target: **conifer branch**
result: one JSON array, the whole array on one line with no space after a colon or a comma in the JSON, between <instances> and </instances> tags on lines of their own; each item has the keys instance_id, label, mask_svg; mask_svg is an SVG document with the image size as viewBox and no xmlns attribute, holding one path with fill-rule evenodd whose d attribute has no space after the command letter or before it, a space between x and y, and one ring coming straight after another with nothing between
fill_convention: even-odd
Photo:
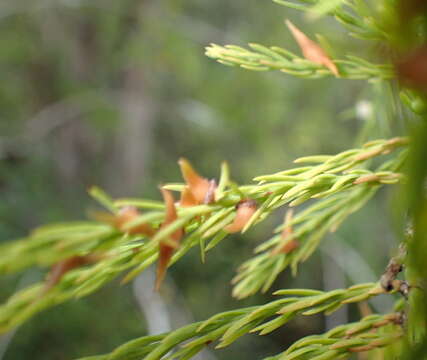
<instances>
[{"instance_id":1,"label":"conifer branch","mask_svg":"<svg viewBox=\"0 0 427 360\"><path fill-rule=\"evenodd\" d=\"M248 49L239 46L231 45L220 46L216 44L212 44L206 48L206 55L225 65L232 66L238 66L245 69L259 71L277 70L298 77L309 79L313 79L322 78L328 76L334 76L333 72L322 65L298 56L288 50L276 46L268 47L258 44L250 43ZM340 78L353 79L375 79L386 80L393 79L395 76L392 66L387 64L374 64L364 59L351 55L347 55L345 59L332 59L338 70Z\"/></svg>"},{"instance_id":2,"label":"conifer branch","mask_svg":"<svg viewBox=\"0 0 427 360\"><path fill-rule=\"evenodd\" d=\"M245 224L238 225L243 231L266 218L274 210L285 205L295 206L312 198L325 197L320 202L313 205L292 220L292 224L297 226L295 233L302 245L290 254L272 256L266 252L245 264L238 278L239 283L234 291L235 296L244 297L256 291L263 285L266 291L277 274L289 264L295 269L298 263L309 257L326 231L336 228L344 219L367 201L381 184L399 182L404 178L397 172L406 156L405 150L391 160L386 160L375 173L367 169L368 160L407 145L406 137L369 142L361 148L349 150L333 156L316 156L297 159L296 163L315 163L310 165L256 178L257 184L237 186L229 180L227 167L223 167L223 172L216 193L216 199L212 203L187 207L177 206L177 220L159 228L164 221L164 206L158 202L135 199L121 199L114 201L100 191L92 191L95 197L113 213L113 221L67 223L40 227L27 238L3 245L0 249L0 273L15 272L34 265L50 266L74 256L84 258L90 254L95 263L77 262L81 265L68 268L54 281L36 284L17 293L0 307L0 332L4 332L26 320L38 312L72 298L81 297L93 292L125 271L130 270L123 281L130 280L158 259L159 245L178 229L184 229L186 235L172 257L169 265L173 264L193 247L199 245L203 254L221 241L231 232L229 227L239 215L239 204L249 201L258 204L256 211L246 212ZM118 211L130 205L152 210L128 218L129 214ZM169 184L164 187L183 192L186 184ZM257 271L256 263L269 270L272 264L274 271L270 274ZM281 240L275 237L262 251L278 244ZM145 224L155 231L154 235L147 236ZM255 276L257 286L247 284Z\"/></svg>"},{"instance_id":3,"label":"conifer branch","mask_svg":"<svg viewBox=\"0 0 427 360\"><path fill-rule=\"evenodd\" d=\"M300 47L303 57L297 55L286 49L276 46L267 47L256 43L250 43L248 49L239 46L231 45L222 46L215 44L206 47L206 55L225 65L232 66L238 66L245 69L259 71L277 70L298 77L312 79L320 78L332 75L349 79L368 79L387 80L395 78L393 66L389 64L374 64L365 59L348 54L344 59L331 59L322 47L308 37L287 19L286 24ZM277 3L292 8L309 12L313 15L331 14L350 31L350 35L358 38L380 40L388 39L387 33L372 17L373 11L362 1L324 0L297 0L293 1L281 0L272 0Z\"/></svg>"},{"instance_id":4,"label":"conifer branch","mask_svg":"<svg viewBox=\"0 0 427 360\"><path fill-rule=\"evenodd\" d=\"M135 360L143 358L147 360L172 359L187 359L196 354L209 344L218 340L217 348L226 347L245 334L259 332L261 336L267 334L282 326L298 315L311 315L322 312L329 314L335 311L344 304L354 302L362 301L385 292L378 283L368 283L356 285L346 289L340 289L329 292L304 289L292 289L280 290L275 293L284 297L261 306L257 306L220 313L205 321L191 324L168 333L155 336L146 336L129 342L117 348L110 354L86 358L80 360ZM320 337L318 343L322 344L321 338L332 339L324 344L333 349L339 349L339 352L349 352L352 347L359 346L381 346L380 341L385 339L384 335L371 338L361 336L365 332L394 322L397 317L394 313L386 316L376 315L365 318L361 322L341 326ZM353 336L357 334L362 340L349 344L343 342L346 336ZM287 352L291 352L307 344L301 344L302 340L293 345Z\"/></svg>"},{"instance_id":5,"label":"conifer branch","mask_svg":"<svg viewBox=\"0 0 427 360\"><path fill-rule=\"evenodd\" d=\"M374 10L363 1L347 0L290 0L272 0L277 4L309 13L314 16L318 16L326 14L332 16L349 31L349 35L359 39L370 40L381 40L388 39L389 35L373 17Z\"/></svg>"},{"instance_id":6,"label":"conifer branch","mask_svg":"<svg viewBox=\"0 0 427 360\"><path fill-rule=\"evenodd\" d=\"M88 192L106 211L90 213L89 221L69 222L39 227L24 238L0 245L0 274L17 272L33 266L50 269L45 280L18 291L0 306L0 334L20 325L39 312L64 302L91 294L105 284L122 275L122 283L130 281L157 260L157 276L155 288L159 289L169 267L197 245L200 249L201 261L205 261L206 253L232 233L244 232L261 222L277 209L286 207L285 220L275 230L273 236L255 248L255 255L240 266L233 280L233 296L240 299L270 288L280 273L290 267L294 276L300 264L311 256L328 232L333 232L351 215L367 203L384 184L410 184L408 193L411 221L410 230L397 255L391 259L376 283L357 284L347 288L328 291L304 289L283 289L274 293L278 298L265 304L219 313L205 321L197 322L163 334L138 338L119 347L108 354L88 357L80 360L188 360L213 342L216 349L226 347L248 333L269 334L298 316L329 315L346 304L364 302L378 295L398 293L402 296L393 313L368 315L357 322L341 325L321 335L313 335L300 339L284 351L263 360L326 360L350 358L356 354L390 346L394 357L400 356L402 344L415 349L415 359L426 348L425 325L427 312L422 294L425 289L423 238L425 223L426 176L424 142L427 133L417 120L413 121L412 160L408 161L408 138L379 139L335 155L316 155L296 159L298 167L256 177L248 185L238 185L231 180L228 165L223 163L218 181L200 176L186 159L178 160L184 182L160 186L163 201L127 198L115 200L95 186ZM415 114L426 115L427 81L425 31L420 31L427 23L419 0L405 4L403 0L382 6L362 0L272 0L277 4L306 12L309 19L324 15L332 16L349 31L349 35L361 39L379 41L377 45L387 48L387 53L396 53L390 64L378 64L350 54L333 55L326 38L318 36L319 42L288 20L284 22L300 49L295 53L284 48L251 43L246 47L212 44L206 48L206 55L223 64L256 71L275 70L302 78L312 79L334 76L338 78L399 82L401 99ZM409 161L413 164L407 176L401 169ZM392 110L396 117L404 116L397 105ZM406 265L408 269L405 279L398 278ZM400 312L404 307L410 310L406 327L406 313ZM362 313L372 313L366 303ZM382 158L392 152L393 156Z\"/></svg>"},{"instance_id":7,"label":"conifer branch","mask_svg":"<svg viewBox=\"0 0 427 360\"><path fill-rule=\"evenodd\" d=\"M291 221L276 229L278 233L285 227L296 225L291 234L284 238L281 233L277 234L257 247L255 251L258 255L244 262L238 269L238 273L232 281L234 285L233 296L240 299L252 295L261 289L264 294L271 286L278 275L290 266L294 275L297 271L298 264L306 260L317 248L321 240L328 231L333 231L351 214L363 206L378 190L379 186L363 186L363 187L341 192L314 204L296 215ZM289 244L293 242L297 245L289 251L275 251L278 246Z\"/></svg>"},{"instance_id":8,"label":"conifer branch","mask_svg":"<svg viewBox=\"0 0 427 360\"><path fill-rule=\"evenodd\" d=\"M321 240L328 231L335 232L339 226L347 217L361 208L378 190L381 182L379 173L387 177L386 182L402 179L401 175L394 172L400 168L407 154L403 153L392 161L383 164L376 173L367 173L363 170L349 170L327 190L313 195L309 192L309 198L323 198L322 200L309 206L291 219L286 219L285 223L275 230L276 235L257 247L254 252L259 254L243 263L238 269L238 273L232 281L235 285L233 289L233 297L242 298L255 294L260 288L264 293L269 289L279 274L290 266L295 276L298 264L308 259L318 246ZM290 206L299 204L307 199L303 196L290 202ZM278 179L281 175L280 173L269 176L260 177L260 179ZM311 157L296 160L300 162L317 160ZM283 230L293 228L284 237ZM354 184L365 184L365 186L355 187ZM292 244L287 250L283 247ZM368 155L358 155L363 158Z\"/></svg>"},{"instance_id":9,"label":"conifer branch","mask_svg":"<svg viewBox=\"0 0 427 360\"><path fill-rule=\"evenodd\" d=\"M284 352L276 356L269 357L264 360L302 360L306 359L317 360L326 360L345 359L356 353L364 352L384 347L398 343L403 336L403 332L401 328L403 317L402 313L391 313L384 315L374 314L366 317L357 322L339 326L322 335L314 335L303 338L297 341Z\"/></svg>"}]
</instances>

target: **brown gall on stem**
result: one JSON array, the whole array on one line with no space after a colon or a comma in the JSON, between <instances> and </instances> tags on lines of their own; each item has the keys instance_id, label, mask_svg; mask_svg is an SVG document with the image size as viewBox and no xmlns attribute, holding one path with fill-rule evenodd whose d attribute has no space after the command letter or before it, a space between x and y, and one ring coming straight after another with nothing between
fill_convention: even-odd
<instances>
[{"instance_id":1,"label":"brown gall on stem","mask_svg":"<svg viewBox=\"0 0 427 360\"><path fill-rule=\"evenodd\" d=\"M383 289L387 292L396 291L400 292L406 299L409 292L409 285L405 282L396 279L398 275L403 269L403 264L407 254L405 245L400 245L398 254L390 259L385 271L380 279L380 284Z\"/></svg>"},{"instance_id":2,"label":"brown gall on stem","mask_svg":"<svg viewBox=\"0 0 427 360\"><path fill-rule=\"evenodd\" d=\"M409 296L409 293L412 287L413 288L407 281L396 279L389 280L385 280L387 275L383 275L381 278L380 283L385 292L398 292L407 300Z\"/></svg>"},{"instance_id":3,"label":"brown gall on stem","mask_svg":"<svg viewBox=\"0 0 427 360\"><path fill-rule=\"evenodd\" d=\"M245 226L255 212L257 208L257 202L251 199L244 199L239 202L236 206L236 215L232 223L226 226L224 230L229 233L233 233L241 231Z\"/></svg>"},{"instance_id":4,"label":"brown gall on stem","mask_svg":"<svg viewBox=\"0 0 427 360\"><path fill-rule=\"evenodd\" d=\"M182 193L180 202L181 206L191 206L203 204L208 204L215 201L214 195L216 187L216 183L209 180L199 175L193 168L188 160L181 158L178 162L181 170L182 175L187 185L186 189Z\"/></svg>"},{"instance_id":5,"label":"brown gall on stem","mask_svg":"<svg viewBox=\"0 0 427 360\"><path fill-rule=\"evenodd\" d=\"M293 230L291 225L289 225L284 227L282 231L281 236L282 242L279 244L272 250L271 255L283 254L287 254L295 250L299 245L298 239L289 239L293 234ZM287 224L291 222L293 215L293 209L289 209L285 215L284 224Z\"/></svg>"},{"instance_id":6,"label":"brown gall on stem","mask_svg":"<svg viewBox=\"0 0 427 360\"><path fill-rule=\"evenodd\" d=\"M298 44L303 54L306 59L318 64L324 66L328 69L337 77L339 77L339 73L337 68L331 59L321 47L315 42L310 39L291 22L289 20L285 20L285 23L291 32L294 38Z\"/></svg>"},{"instance_id":7,"label":"brown gall on stem","mask_svg":"<svg viewBox=\"0 0 427 360\"><path fill-rule=\"evenodd\" d=\"M165 277L167 268L170 262L170 260L174 252L178 247L184 232L182 227L171 234L166 240L159 243L159 258L157 268L156 281L155 286L155 290L158 291ZM160 228L160 230L172 223L178 218L175 205L175 201L171 192L161 187L160 188L161 192L164 200L166 209L165 212L165 218L163 223Z\"/></svg>"}]
</instances>

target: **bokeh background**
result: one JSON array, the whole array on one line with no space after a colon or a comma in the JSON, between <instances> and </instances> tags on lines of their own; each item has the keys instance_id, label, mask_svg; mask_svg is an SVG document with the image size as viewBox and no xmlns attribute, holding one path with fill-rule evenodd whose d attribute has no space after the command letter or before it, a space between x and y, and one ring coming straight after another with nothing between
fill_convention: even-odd
<instances>
[{"instance_id":1,"label":"bokeh background","mask_svg":"<svg viewBox=\"0 0 427 360\"><path fill-rule=\"evenodd\" d=\"M305 80L274 72L253 72L221 65L204 56L204 47L210 43L245 45L250 42L282 46L298 52L297 46L283 23L286 16L313 38L317 32L327 37L338 56L348 51L358 55L378 56L380 50L348 37L342 28L329 18L311 20L294 11L268 1L134 0L17 0L0 2L0 241L9 241L24 236L35 226L49 222L84 218L93 204L87 195L86 189L95 183L114 196L134 196L159 199L157 184L181 180L176 160L186 156L204 176L217 177L221 160L229 161L233 179L246 184L255 176L291 167L293 158L314 154L332 154L360 144L365 140L393 135L396 128L386 109L390 89L380 84L332 79ZM152 294L152 272L148 272L131 285L121 286L115 281L89 297L61 305L40 314L14 332L0 338L0 360L68 359L110 351L121 343L151 331L162 331L206 318L218 312L267 301L271 295L258 295L243 301L232 300L230 281L238 265L250 256L255 245L269 238L273 227L282 221L283 212L279 212L244 236L233 235L209 253L205 265L201 263L198 249L194 249L172 268L161 294ZM297 287L330 289L364 281L375 281L382 272L395 241L389 221L390 195L383 191L361 211L351 217L335 234L327 236L320 250L300 267L299 276L293 279L287 271L280 276L272 288ZM255 359L279 352L296 339L357 317L357 308L346 308L330 318L316 317L299 318L267 337L247 336L225 350L203 352L198 359ZM46 269L33 269L23 273L0 278L0 300L5 301L16 289L45 277ZM381 309L391 305L381 299L372 305Z\"/></svg>"}]
</instances>

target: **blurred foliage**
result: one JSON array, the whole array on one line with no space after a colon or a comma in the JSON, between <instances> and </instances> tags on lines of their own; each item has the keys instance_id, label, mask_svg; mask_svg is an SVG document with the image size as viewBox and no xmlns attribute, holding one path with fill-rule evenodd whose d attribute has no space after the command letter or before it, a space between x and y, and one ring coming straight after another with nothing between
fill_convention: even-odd
<instances>
[{"instance_id":1,"label":"blurred foliage","mask_svg":"<svg viewBox=\"0 0 427 360\"><path fill-rule=\"evenodd\" d=\"M283 23L284 16L302 27L307 34L321 33L333 44L334 58L350 52L373 63L387 63L389 48L376 42L369 43L344 35L349 31L327 17L308 22L304 14L272 3L177 0L154 2L131 0L46 0L34 2L19 0L0 4L0 69L4 80L0 85L0 189L3 196L0 205L0 241L23 237L36 225L66 219L82 219L82 210L92 208L87 202L86 189L95 183L117 196L141 195L145 198L158 198L156 184L180 179L176 160L182 156L189 158L203 174L213 178L222 159L229 161L234 181L247 184L253 176L289 168L294 158L315 154L334 154L373 139L406 134L406 124L419 121L396 100L396 83L349 81L331 78L307 81L276 73L259 73L220 66L203 55L203 48L210 43L233 43L242 46L252 42L282 46L295 52L299 51ZM62 359L105 352L143 333L145 325L129 289L113 284L90 297L72 302L41 314L20 328L7 350L4 359ZM203 320L223 310L267 302L271 297L262 294L236 303L230 296L231 288L228 284L237 266L250 257L254 246L267 238L271 228L282 221L282 214L275 214L243 237L236 236L210 251L203 266L198 251L192 251L174 266L172 277L196 320ZM343 268L347 283L378 280L397 241L388 223L392 199L388 191L381 191L379 195L328 239L333 246L334 236L365 261L365 273L372 277L360 279L350 266ZM266 339L251 337L215 354L218 359L258 358L265 355L266 346L273 355L304 335L324 332L324 318L295 320ZM283 273L273 285L274 289L286 287L323 288L325 279L320 270L323 256L316 255L301 267L297 280ZM385 34L394 47L405 49L412 38L410 26L396 32L396 14L388 13L378 5L373 12L382 22L380 27L370 29L377 38ZM0 279L1 297L4 301L19 285L24 273ZM403 94L412 105L420 96L410 92ZM421 174L414 188L414 203L423 178ZM32 283L43 275L29 269ZM422 148L424 132L415 127ZM358 310L351 307L349 318L357 318ZM138 116L144 118L141 124L134 122Z\"/></svg>"}]
</instances>

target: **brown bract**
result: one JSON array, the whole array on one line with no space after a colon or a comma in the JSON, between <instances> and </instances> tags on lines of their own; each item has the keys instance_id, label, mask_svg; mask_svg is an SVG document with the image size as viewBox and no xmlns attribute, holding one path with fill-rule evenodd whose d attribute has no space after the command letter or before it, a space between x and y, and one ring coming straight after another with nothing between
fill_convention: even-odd
<instances>
[{"instance_id":1,"label":"brown bract","mask_svg":"<svg viewBox=\"0 0 427 360\"><path fill-rule=\"evenodd\" d=\"M59 283L63 276L68 272L76 268L86 265L94 263L100 260L100 255L89 254L84 256L73 256L57 263L53 265L47 277L43 293L45 293Z\"/></svg>"},{"instance_id":2,"label":"brown bract","mask_svg":"<svg viewBox=\"0 0 427 360\"><path fill-rule=\"evenodd\" d=\"M132 234L138 234L145 235L149 237L155 234L155 229L149 224L145 223L136 225L130 228L126 228L126 225L130 222L134 220L139 216L142 215L135 206L127 206L120 209L117 214L113 214L105 212L95 211L90 211L90 216L98 221L102 222L107 223L114 227L118 230L125 233Z\"/></svg>"},{"instance_id":3,"label":"brown bract","mask_svg":"<svg viewBox=\"0 0 427 360\"><path fill-rule=\"evenodd\" d=\"M284 227L282 231L281 236L282 242L276 246L271 253L271 255L283 254L287 254L295 250L299 245L298 239L292 239L293 231L292 227L293 226L289 225ZM289 223L292 219L293 215L293 210L291 209L286 212L284 222L285 224Z\"/></svg>"},{"instance_id":4,"label":"brown bract","mask_svg":"<svg viewBox=\"0 0 427 360\"><path fill-rule=\"evenodd\" d=\"M188 160L181 158L178 162L181 169L182 175L187 185L181 194L180 206L187 207L202 204L208 204L215 201L214 193L215 195L216 184L214 180L209 180L199 175L193 168Z\"/></svg>"},{"instance_id":5,"label":"brown bract","mask_svg":"<svg viewBox=\"0 0 427 360\"><path fill-rule=\"evenodd\" d=\"M131 234L141 234L151 236L156 232L150 224L142 223L144 224L139 224L126 230L124 227L125 225L134 220L142 214L133 206L126 206L121 209L118 213L115 218L114 224L116 228L123 232Z\"/></svg>"},{"instance_id":6,"label":"brown bract","mask_svg":"<svg viewBox=\"0 0 427 360\"><path fill-rule=\"evenodd\" d=\"M337 77L339 76L338 70L336 66L330 58L322 48L316 43L310 39L291 22L287 19L285 22L299 46L303 54L306 59L318 64L325 66L327 68Z\"/></svg>"},{"instance_id":7,"label":"brown bract","mask_svg":"<svg viewBox=\"0 0 427 360\"><path fill-rule=\"evenodd\" d=\"M187 185L181 193L181 196L179 204L182 207L190 207L192 206L197 205L197 201L194 196L191 190L188 185Z\"/></svg>"},{"instance_id":8,"label":"brown bract","mask_svg":"<svg viewBox=\"0 0 427 360\"><path fill-rule=\"evenodd\" d=\"M224 229L226 232L233 233L240 231L243 229L257 209L257 204L255 200L249 199L244 199L239 202L236 206L236 215L232 223L225 227Z\"/></svg>"},{"instance_id":9,"label":"brown bract","mask_svg":"<svg viewBox=\"0 0 427 360\"><path fill-rule=\"evenodd\" d=\"M155 289L158 291L165 276L168 265L173 254L175 250L179 245L181 239L183 235L183 229L181 228L173 232L166 240L159 242L159 260L158 262ZM175 202L173 196L171 192L161 187L160 190L162 194L165 204L166 208L165 213L165 219L160 229L164 228L173 222L177 219L177 214L175 206Z\"/></svg>"}]
</instances>

